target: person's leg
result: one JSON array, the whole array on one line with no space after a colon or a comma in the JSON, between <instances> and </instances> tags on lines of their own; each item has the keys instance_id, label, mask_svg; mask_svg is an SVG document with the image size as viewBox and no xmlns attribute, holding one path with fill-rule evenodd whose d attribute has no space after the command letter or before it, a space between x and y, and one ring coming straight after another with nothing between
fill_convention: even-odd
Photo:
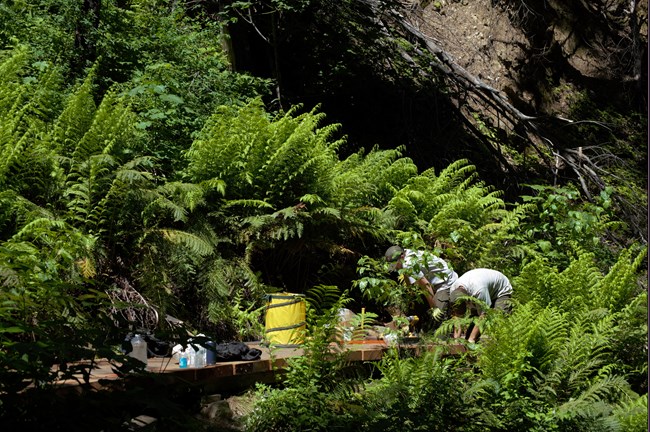
<instances>
[{"instance_id":1,"label":"person's leg","mask_svg":"<svg viewBox=\"0 0 650 432\"><path fill-rule=\"evenodd\" d=\"M469 316L475 318L474 322L470 323L466 332L465 333L465 339L470 339L470 336L474 330L477 325L477 320L478 320L480 316L480 312L478 308L473 304L471 304L470 308L470 312ZM475 343L476 341L477 343L480 338L480 332L475 334L476 338Z\"/></svg>"}]
</instances>

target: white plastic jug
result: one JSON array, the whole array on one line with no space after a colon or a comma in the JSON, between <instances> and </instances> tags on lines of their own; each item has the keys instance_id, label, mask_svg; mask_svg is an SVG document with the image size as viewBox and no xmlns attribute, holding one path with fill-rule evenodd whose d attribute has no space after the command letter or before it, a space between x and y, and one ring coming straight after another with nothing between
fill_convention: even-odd
<instances>
[{"instance_id":1,"label":"white plastic jug","mask_svg":"<svg viewBox=\"0 0 650 432\"><path fill-rule=\"evenodd\" d=\"M199 348L195 353L194 367L197 368L203 368L206 364L206 349L203 347L199 347Z\"/></svg>"},{"instance_id":2,"label":"white plastic jug","mask_svg":"<svg viewBox=\"0 0 650 432\"><path fill-rule=\"evenodd\" d=\"M140 334L135 334L131 341L132 349L129 355L134 358L144 363L146 367L148 362L147 357L147 344Z\"/></svg>"}]
</instances>

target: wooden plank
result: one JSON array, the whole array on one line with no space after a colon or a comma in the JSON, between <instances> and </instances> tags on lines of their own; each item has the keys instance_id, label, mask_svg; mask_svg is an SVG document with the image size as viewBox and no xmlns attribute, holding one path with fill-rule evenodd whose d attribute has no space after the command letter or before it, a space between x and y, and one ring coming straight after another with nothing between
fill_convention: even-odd
<instances>
[{"instance_id":1,"label":"wooden plank","mask_svg":"<svg viewBox=\"0 0 650 432\"><path fill-rule=\"evenodd\" d=\"M250 343L249 347L260 349L262 354L259 360L246 361L221 362L200 368L179 368L178 363L170 358L149 358L147 370L152 373L168 376L186 382L208 385L212 387L219 387L220 383L232 387L237 385L237 379L243 382L268 382L276 379L287 369L289 359L305 354L302 348L277 348L261 346L257 343ZM353 343L342 346L348 361L356 362L379 361L390 348L382 341L363 341L363 343ZM99 360L91 374L90 381L93 386L101 387L101 380L107 380L111 381L121 379L111 370L111 366L106 360ZM422 349L431 349L422 346L412 345L400 345L398 349L409 351L411 355L419 355ZM448 355L456 355L465 351L465 347L461 345L445 345ZM74 380L67 380L56 384L62 387L77 386L81 383Z\"/></svg>"}]
</instances>

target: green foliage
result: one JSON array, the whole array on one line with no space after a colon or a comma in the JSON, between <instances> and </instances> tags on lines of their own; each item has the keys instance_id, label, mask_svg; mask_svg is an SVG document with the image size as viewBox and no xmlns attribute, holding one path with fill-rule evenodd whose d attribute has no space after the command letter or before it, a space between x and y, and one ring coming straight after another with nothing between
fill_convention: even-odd
<instances>
[{"instance_id":1,"label":"green foliage","mask_svg":"<svg viewBox=\"0 0 650 432\"><path fill-rule=\"evenodd\" d=\"M138 116L137 126L145 136L147 152L160 160L162 168L167 176L172 176L183 168L184 164L179 153L188 149L192 140L218 106L236 104L266 91L267 82L244 74L232 72L228 60L220 42L224 40L220 22L212 19L194 19L187 16L185 7L172 2L139 1L123 7L119 2L103 4L103 17L99 30L102 36L96 41L102 54L101 67L109 85L113 82L124 83L120 86L130 98L133 110Z\"/></svg>"},{"instance_id":2,"label":"green foliage","mask_svg":"<svg viewBox=\"0 0 650 432\"><path fill-rule=\"evenodd\" d=\"M188 175L192 181L199 182L216 178L226 182L226 197L232 199L261 199L275 208L285 208L298 202L299 198L308 193L327 199L329 173L337 160L335 152L340 142L328 142L336 127L317 128L324 115L311 112L295 116L293 111L277 119L271 119L264 110L259 100L241 108L221 107L217 115L212 118L202 131L202 138L194 142L187 154L189 160Z\"/></svg>"},{"instance_id":3,"label":"green foliage","mask_svg":"<svg viewBox=\"0 0 650 432\"><path fill-rule=\"evenodd\" d=\"M33 1L19 0L0 3L0 45L2 49L11 48L20 45L29 45L33 50L38 61L45 61L59 59L61 64L71 64L71 56L78 54L75 49L75 27L83 15L81 2L50 0L39 0Z\"/></svg>"},{"instance_id":4,"label":"green foliage","mask_svg":"<svg viewBox=\"0 0 650 432\"><path fill-rule=\"evenodd\" d=\"M231 71L220 42L224 39L219 21L208 19L191 19L186 14L186 7L171 1L118 1L86 2L39 0L34 2L14 1L0 5L0 15L3 19L0 28L0 44L1 48L29 45L38 66L53 62L66 69L65 82L71 84L88 76L88 69L95 67L97 74L95 80L101 94L118 84L121 92L129 96L132 110L138 117L137 126L141 134L146 153L158 158L166 176L174 175L173 169L182 169L183 162L178 153L187 149L193 137L218 105L236 103L267 92L267 81Z\"/></svg>"},{"instance_id":5,"label":"green foliage","mask_svg":"<svg viewBox=\"0 0 650 432\"><path fill-rule=\"evenodd\" d=\"M46 202L41 194L47 194L53 186L55 166L54 154L42 137L46 130L46 123L59 98L54 94L60 79L59 71L55 68L44 66L44 72L28 70L27 65L29 58L26 48L13 50L2 63L2 72L6 73L0 85L0 92L3 96L0 105L0 117L1 121L0 134L0 185L3 189L12 189L31 200L40 199L38 203L42 205ZM27 75L36 72L36 77Z\"/></svg>"},{"instance_id":6,"label":"green foliage","mask_svg":"<svg viewBox=\"0 0 650 432\"><path fill-rule=\"evenodd\" d=\"M383 207L392 199L396 192L405 186L409 180L417 174L417 168L411 159L405 158L400 158L403 148L381 151L375 148L367 154L359 152L350 156L336 165L333 182L333 201L344 207L356 207L371 206L379 208Z\"/></svg>"},{"instance_id":7,"label":"green foliage","mask_svg":"<svg viewBox=\"0 0 650 432\"><path fill-rule=\"evenodd\" d=\"M244 298L241 293L236 293L234 300L228 303L223 300L219 301L215 298L209 305L208 310L210 321L218 325L228 325L233 327L233 333L236 339L242 341L258 341L262 340L264 333L264 314L267 306L256 303Z\"/></svg>"},{"instance_id":8,"label":"green foliage","mask_svg":"<svg viewBox=\"0 0 650 432\"><path fill-rule=\"evenodd\" d=\"M260 283L259 278L251 269L249 264L244 259L225 259L221 257L207 261L211 268L201 274L200 284L204 287L203 295L208 302L207 313L209 322L215 326L219 337L246 341L255 340L261 340L264 332L264 325L263 321L265 308L264 295L267 287Z\"/></svg>"},{"instance_id":9,"label":"green foliage","mask_svg":"<svg viewBox=\"0 0 650 432\"><path fill-rule=\"evenodd\" d=\"M621 401L614 410L613 413L620 425L620 430L626 432L641 432L647 430L648 422L648 399L647 394L645 394L636 398L631 398L628 400Z\"/></svg>"},{"instance_id":10,"label":"green foliage","mask_svg":"<svg viewBox=\"0 0 650 432\"><path fill-rule=\"evenodd\" d=\"M140 292L160 313L171 312L197 329L225 339L257 339L262 332L263 293L286 289L306 292L309 306L306 356L294 359L282 387L259 386L259 404L249 420L250 430L581 430L640 430L647 404L647 289L644 280L646 246L614 247L607 235L624 232L614 213L639 190L619 184L586 202L573 187L530 186L534 194L509 208L501 194L478 178L475 167L460 159L436 174L433 169L420 173L412 160L401 156L406 149L358 151L343 159L338 154L347 142L338 124L328 125L318 107L306 112L299 105L280 113L269 112L255 95L265 92L265 81L232 72L220 43L224 39L220 22L188 18L185 7L210 9L209 2L125 1L86 2L38 0L0 3L0 44L16 48L0 53L0 398L0 419L31 418L29 403L18 403L18 393L31 385L38 395L56 380L80 372L86 379L94 358L123 359L112 348L134 322L121 322L106 294L121 291ZM338 314L352 286L367 300L408 309L422 297L419 291L389 277L379 251L392 242L444 256L458 272L481 266L497 268L512 276L517 308L511 316L490 312L480 324L484 337L478 349L461 358L443 358L443 350L406 360L392 351L378 367L378 380L361 379L335 343ZM351 44L332 43L331 65L313 85L336 93L341 77L381 64L381 50L393 43L367 25L364 2L337 4L332 13L318 15L329 2L236 3L232 7L271 11L277 30L297 17L319 16L297 33ZM344 60L370 53L379 55L361 60L359 68L347 68ZM401 63L391 71L381 65L379 74L387 80L400 75ZM341 23L334 33L315 31L323 23ZM125 411L101 426L121 425ZM147 403L166 405L155 395L147 395ZM457 322L449 321L440 327L440 335ZM362 327L376 315L368 309ZM321 44L309 56L324 55ZM360 278L352 283L355 264Z\"/></svg>"},{"instance_id":11,"label":"green foliage","mask_svg":"<svg viewBox=\"0 0 650 432\"><path fill-rule=\"evenodd\" d=\"M359 259L357 266L357 271L360 277L359 279L354 281L354 287L359 289L363 296L384 305L403 307L407 305L414 294L409 292L409 285L401 284L394 280L387 277L387 264L384 259L377 260L370 257L365 256Z\"/></svg>"},{"instance_id":12,"label":"green foliage","mask_svg":"<svg viewBox=\"0 0 650 432\"><path fill-rule=\"evenodd\" d=\"M73 374L81 374L86 381L93 363L77 364L80 359L94 361L96 357L103 357L113 361L121 357L108 348L120 340L108 316L107 298L105 294L81 283L67 283L60 278L68 266L52 262L38 262L38 256L32 256L33 250L22 250L0 246L0 347L0 367L2 378L0 387L5 403L16 397L17 393L29 386L44 388L51 386L56 379L74 379ZM5 418L9 414L0 402L0 418Z\"/></svg>"},{"instance_id":13,"label":"green foliage","mask_svg":"<svg viewBox=\"0 0 650 432\"><path fill-rule=\"evenodd\" d=\"M348 297L346 293L341 293L340 289L335 286L320 285L310 288L306 293L306 302L313 314L309 315L310 319L313 316L318 317L324 315L328 310L333 308L338 305L343 305ZM318 324L316 323L308 323L311 324Z\"/></svg>"},{"instance_id":14,"label":"green foliage","mask_svg":"<svg viewBox=\"0 0 650 432\"><path fill-rule=\"evenodd\" d=\"M359 313L353 316L349 323L352 328L351 337L352 340L365 340L373 326L378 324L377 320L378 316L376 313L367 311L363 308Z\"/></svg>"},{"instance_id":15,"label":"green foliage","mask_svg":"<svg viewBox=\"0 0 650 432\"><path fill-rule=\"evenodd\" d=\"M590 251L598 254L603 263L610 264L612 257L611 247L605 243L603 236L609 232L621 229L624 225L614 219L612 204L612 188L606 188L592 203L583 201L577 189L572 186L556 187L540 185L530 185L532 189L538 193L534 196L522 196L523 202L536 205L531 212L530 217L523 221L520 227L524 240L549 259L552 259L565 266L567 262L566 256L572 251L579 250Z\"/></svg>"},{"instance_id":16,"label":"green foliage","mask_svg":"<svg viewBox=\"0 0 650 432\"><path fill-rule=\"evenodd\" d=\"M21 109L17 110L15 105L4 104L2 115L7 121L2 147L3 157L0 198L4 204L0 222L6 249L30 253L35 273L43 280L77 282L98 276L112 281L123 258L134 256L135 244L146 245L156 231L163 241L175 241L187 245L192 235L167 228L161 221L172 221L165 216L152 223L163 207L172 203L174 190L177 196L193 194L194 199L179 202L190 208L196 205L196 190L173 185L157 188L153 159L137 153L137 141L134 128L135 118L122 99L110 91L97 107L93 101L93 73L67 98L52 98L65 100L58 113L54 104L46 105L47 95L60 91L56 68L47 68L33 80L21 80L28 53L18 49L3 64L3 68L14 71L4 83L3 88L20 93ZM184 210L175 206L175 219L182 218ZM195 254L204 254L206 249L195 250ZM145 232L145 224L154 229ZM126 258L130 262L140 260Z\"/></svg>"},{"instance_id":17,"label":"green foliage","mask_svg":"<svg viewBox=\"0 0 650 432\"><path fill-rule=\"evenodd\" d=\"M648 335L648 314L647 291L645 291L631 300L621 312L618 318L618 324L612 339L613 351L616 358L617 372L626 376L633 390L640 394L647 394L648 386L648 363L647 359L648 353L647 345Z\"/></svg>"},{"instance_id":18,"label":"green foliage","mask_svg":"<svg viewBox=\"0 0 650 432\"><path fill-rule=\"evenodd\" d=\"M424 251L422 256L415 260L409 268L402 268L396 271L396 278L389 275L390 264L382 258L378 260L365 256L359 259L357 266L357 271L360 278L353 282L353 287L357 288L365 298L376 302L380 305L394 307L402 311L411 310L415 304L424 302L421 285L409 283L412 272L419 272L428 273L423 269L427 268L430 256L440 252L427 250L423 245L422 239L416 234L401 235L401 243L406 247Z\"/></svg>"},{"instance_id":19,"label":"green foliage","mask_svg":"<svg viewBox=\"0 0 650 432\"><path fill-rule=\"evenodd\" d=\"M303 270L299 270L297 286L282 288L303 293L309 285L318 285L332 270L323 265L322 259L336 255L347 261L365 241L376 242L385 238L385 231L379 224L386 218L379 208L367 203L384 206L391 190L400 186L414 170L410 160L398 159L400 152L373 150L367 154L357 153L342 161L336 153L346 138L334 138L339 125L321 125L325 116L315 110L299 114L299 106L286 113L274 116L266 112L260 101L256 100L242 107L222 106L210 120L186 154L188 161L187 180L204 185L213 223L222 224L218 231L232 233L230 240L233 244L245 249L247 261L252 264L263 260L269 274L265 283L281 286L283 282L273 282L274 267L280 273L295 272L288 266L293 266L298 253L302 261L325 273L317 279L307 280Z\"/></svg>"},{"instance_id":20,"label":"green foliage","mask_svg":"<svg viewBox=\"0 0 650 432\"><path fill-rule=\"evenodd\" d=\"M587 253L580 254L568 267L561 271L544 260L540 258L524 266L519 275L512 280L516 288L514 296L522 302L535 301L540 304L557 306L566 311L581 311L584 307L609 309L613 312L618 312L641 292L636 284L640 266L646 255L646 248L631 247L620 254L617 262L611 267L606 275L602 274L597 264L598 262L593 254Z\"/></svg>"},{"instance_id":21,"label":"green foliage","mask_svg":"<svg viewBox=\"0 0 650 432\"><path fill-rule=\"evenodd\" d=\"M640 307L647 295L629 287L635 281L628 275L638 273L638 261L645 256L645 251L630 250L622 254L606 275L600 274L594 254L582 254L567 268L561 272L540 260L529 263L513 281L515 296L521 303L509 317L502 317L485 327L486 341L477 362L482 374L480 388L490 388L485 400L502 425L517 424L524 418L528 423L522 427L528 430L574 429L585 430L610 430L618 422L612 415L616 402L633 394L627 378L639 373L645 367L638 361L625 360L627 364L635 364L634 370L620 367L621 346L637 339L632 356L641 355L646 348L637 338L647 337L647 328L630 328L631 320L636 320L643 311ZM619 297L626 306L622 311L607 299Z\"/></svg>"},{"instance_id":22,"label":"green foliage","mask_svg":"<svg viewBox=\"0 0 650 432\"><path fill-rule=\"evenodd\" d=\"M401 229L408 228L417 232L428 242L442 244L445 255L454 265L456 269L468 269L477 265L490 250L490 242L496 237L494 233L502 229L500 221L506 216L505 205L500 196L501 192L493 190L477 179L476 168L465 160L459 160L449 165L437 177L431 169L410 179L408 184L397 192L389 203L388 210L399 221L398 225Z\"/></svg>"},{"instance_id":23,"label":"green foliage","mask_svg":"<svg viewBox=\"0 0 650 432\"><path fill-rule=\"evenodd\" d=\"M414 431L447 430L472 430L473 418L468 415L464 400L465 384L472 374L462 371L461 363L454 359L440 357L441 350L424 354L421 358L400 358L396 349L391 349L384 357L377 367L382 377L369 384L361 395L365 411L372 414L359 430L368 431L378 430L387 431L402 431L406 429Z\"/></svg>"},{"instance_id":24,"label":"green foliage","mask_svg":"<svg viewBox=\"0 0 650 432\"><path fill-rule=\"evenodd\" d=\"M647 219L648 197L647 191L648 119L643 109L639 112L633 109L624 109L610 105L609 99L604 103L598 103L590 92L584 91L573 93L570 117L577 120L589 119L589 121L577 121L572 137L576 143L575 147L591 144L582 148L588 159L597 162L595 166L603 182L616 191L612 204L620 218L625 221L628 229L623 237L636 237L647 231Z\"/></svg>"},{"instance_id":25,"label":"green foliage","mask_svg":"<svg viewBox=\"0 0 650 432\"><path fill-rule=\"evenodd\" d=\"M608 274L598 283L593 285L591 294L595 298L595 302L594 306L599 307L607 308L612 311L620 311L629 304L632 299L644 292L638 284L638 275L640 270L643 269L647 262L647 247L639 247L637 244L619 253L618 260L611 267Z\"/></svg>"}]
</instances>

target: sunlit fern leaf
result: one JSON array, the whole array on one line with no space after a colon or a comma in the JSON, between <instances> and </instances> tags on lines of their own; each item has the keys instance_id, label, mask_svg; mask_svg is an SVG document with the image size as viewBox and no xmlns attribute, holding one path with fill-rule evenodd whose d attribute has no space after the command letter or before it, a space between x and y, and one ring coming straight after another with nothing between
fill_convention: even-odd
<instances>
[{"instance_id":1,"label":"sunlit fern leaf","mask_svg":"<svg viewBox=\"0 0 650 432\"><path fill-rule=\"evenodd\" d=\"M186 247L194 253L200 256L205 256L213 253L213 249L211 244L202 238L194 234L184 231L169 229L159 229L152 231L159 233L167 240L173 243Z\"/></svg>"},{"instance_id":2,"label":"sunlit fern leaf","mask_svg":"<svg viewBox=\"0 0 650 432\"><path fill-rule=\"evenodd\" d=\"M10 239L15 242L40 238L44 239L50 231L59 230L64 230L67 226L65 222L61 220L43 217L32 220L15 233Z\"/></svg>"},{"instance_id":3,"label":"sunlit fern leaf","mask_svg":"<svg viewBox=\"0 0 650 432\"><path fill-rule=\"evenodd\" d=\"M403 149L381 151L375 147L366 155L361 152L355 153L339 163L334 169L333 184L333 204L340 206L351 206L368 205L384 207L397 190L404 186L410 178L417 174L417 168L409 158L399 158Z\"/></svg>"},{"instance_id":4,"label":"sunlit fern leaf","mask_svg":"<svg viewBox=\"0 0 650 432\"><path fill-rule=\"evenodd\" d=\"M146 225L149 219L157 220L164 214L170 214L174 222L187 222L188 211L185 206L179 204L167 198L168 197L162 197L157 198L148 204L144 209L142 213Z\"/></svg>"},{"instance_id":5,"label":"sunlit fern leaf","mask_svg":"<svg viewBox=\"0 0 650 432\"><path fill-rule=\"evenodd\" d=\"M28 50L26 46L20 46L20 47L4 53L0 60L0 86L9 88L19 86L18 82L19 72L27 65L28 57ZM0 92L0 101L5 101L5 94L7 93ZM0 109L5 107L5 103L0 103Z\"/></svg>"},{"instance_id":6,"label":"sunlit fern leaf","mask_svg":"<svg viewBox=\"0 0 650 432\"><path fill-rule=\"evenodd\" d=\"M204 189L199 185L191 183L175 182L167 182L157 188L157 192L173 201L178 203L191 211L195 210L200 205L204 204L205 200L204 193Z\"/></svg>"},{"instance_id":7,"label":"sunlit fern leaf","mask_svg":"<svg viewBox=\"0 0 650 432\"><path fill-rule=\"evenodd\" d=\"M337 286L325 285L318 285L309 289L305 292L306 300L313 309L319 314L333 307L341 298L342 292Z\"/></svg>"},{"instance_id":8,"label":"sunlit fern leaf","mask_svg":"<svg viewBox=\"0 0 650 432\"><path fill-rule=\"evenodd\" d=\"M493 190L480 182L475 174L475 168L464 159L451 164L436 177L431 169L409 180L403 188L396 192L388 207L391 212L401 218L399 226L414 228L428 237L432 237L469 252L468 258L475 262L460 265L475 266L481 257L497 245L493 235L486 235L485 231L505 236L505 228L500 222L507 214L504 203L501 198L502 192Z\"/></svg>"},{"instance_id":9,"label":"sunlit fern leaf","mask_svg":"<svg viewBox=\"0 0 650 432\"><path fill-rule=\"evenodd\" d=\"M315 215L324 215L333 217L335 219L339 219L341 218L343 214L340 210L330 207L322 207L315 209L312 213Z\"/></svg>"},{"instance_id":10,"label":"sunlit fern leaf","mask_svg":"<svg viewBox=\"0 0 650 432\"><path fill-rule=\"evenodd\" d=\"M110 93L105 96L100 105L94 113L94 116L88 128L83 132L83 136L76 142L71 157L73 165L70 169L74 170L74 166L83 162L93 155L101 154L109 143L113 141L116 133L120 134L125 128L122 122L117 122L114 114L116 107L114 104L115 95Z\"/></svg>"},{"instance_id":11,"label":"sunlit fern leaf","mask_svg":"<svg viewBox=\"0 0 650 432\"><path fill-rule=\"evenodd\" d=\"M24 67L26 51L16 50L17 54L0 64L7 70L9 80L0 83L0 95L8 97L0 100L0 186L11 188L31 199L42 198L50 190L53 179L51 174L54 169L54 154L47 144L47 129L46 124L54 109L57 100L55 90L60 80L60 73L54 68L50 68L36 78L34 84L26 84L20 78L17 68Z\"/></svg>"},{"instance_id":12,"label":"sunlit fern leaf","mask_svg":"<svg viewBox=\"0 0 650 432\"><path fill-rule=\"evenodd\" d=\"M531 369L530 358L532 349L540 336L537 331L536 320L542 310L535 303L531 302L517 308L506 320L502 320L488 332L490 339L485 345L483 352L479 359L479 364L485 377L496 380L504 385L503 381L506 375L515 386L518 380L526 379L526 375Z\"/></svg>"},{"instance_id":13,"label":"sunlit fern leaf","mask_svg":"<svg viewBox=\"0 0 650 432\"><path fill-rule=\"evenodd\" d=\"M299 198L300 201L306 203L306 204L317 205L321 205L325 204L325 202L321 197L316 194L313 194L309 193L311 194L306 194Z\"/></svg>"},{"instance_id":14,"label":"sunlit fern leaf","mask_svg":"<svg viewBox=\"0 0 650 432\"><path fill-rule=\"evenodd\" d=\"M221 196L225 195L226 191L226 185L225 181L218 179L209 179L199 183L202 188L207 192L212 191L210 190L215 190L220 193Z\"/></svg>"},{"instance_id":15,"label":"sunlit fern leaf","mask_svg":"<svg viewBox=\"0 0 650 432\"><path fill-rule=\"evenodd\" d=\"M593 381L598 379L599 371L614 360L611 354L611 347L610 336L614 330L611 324L611 316L605 311L587 311L575 317L569 332L569 336L561 346L550 368L543 376L544 381L552 386L557 397L560 402L566 401L572 398L577 398ZM603 325L591 325L603 321Z\"/></svg>"},{"instance_id":16,"label":"sunlit fern leaf","mask_svg":"<svg viewBox=\"0 0 650 432\"><path fill-rule=\"evenodd\" d=\"M225 208L236 207L247 207L255 209L270 210L274 209L272 205L267 202L263 200L253 199L231 199L233 200L228 200L224 202Z\"/></svg>"},{"instance_id":17,"label":"sunlit fern leaf","mask_svg":"<svg viewBox=\"0 0 650 432\"><path fill-rule=\"evenodd\" d=\"M71 154L77 144L82 138L91 125L97 108L94 101L92 93L92 87L95 76L96 66L87 75L80 87L72 94L68 98L65 107L54 123L53 127L52 138L53 144L59 153L66 154Z\"/></svg>"},{"instance_id":18,"label":"sunlit fern leaf","mask_svg":"<svg viewBox=\"0 0 650 432\"><path fill-rule=\"evenodd\" d=\"M627 305L632 298L638 294L640 290L637 285L638 270L644 263L647 253L647 247L637 247L633 246L623 251L620 254L616 263L612 266L607 275L601 278L597 283L593 283L589 289L595 305L601 307L605 307L613 311L620 311Z\"/></svg>"}]
</instances>

